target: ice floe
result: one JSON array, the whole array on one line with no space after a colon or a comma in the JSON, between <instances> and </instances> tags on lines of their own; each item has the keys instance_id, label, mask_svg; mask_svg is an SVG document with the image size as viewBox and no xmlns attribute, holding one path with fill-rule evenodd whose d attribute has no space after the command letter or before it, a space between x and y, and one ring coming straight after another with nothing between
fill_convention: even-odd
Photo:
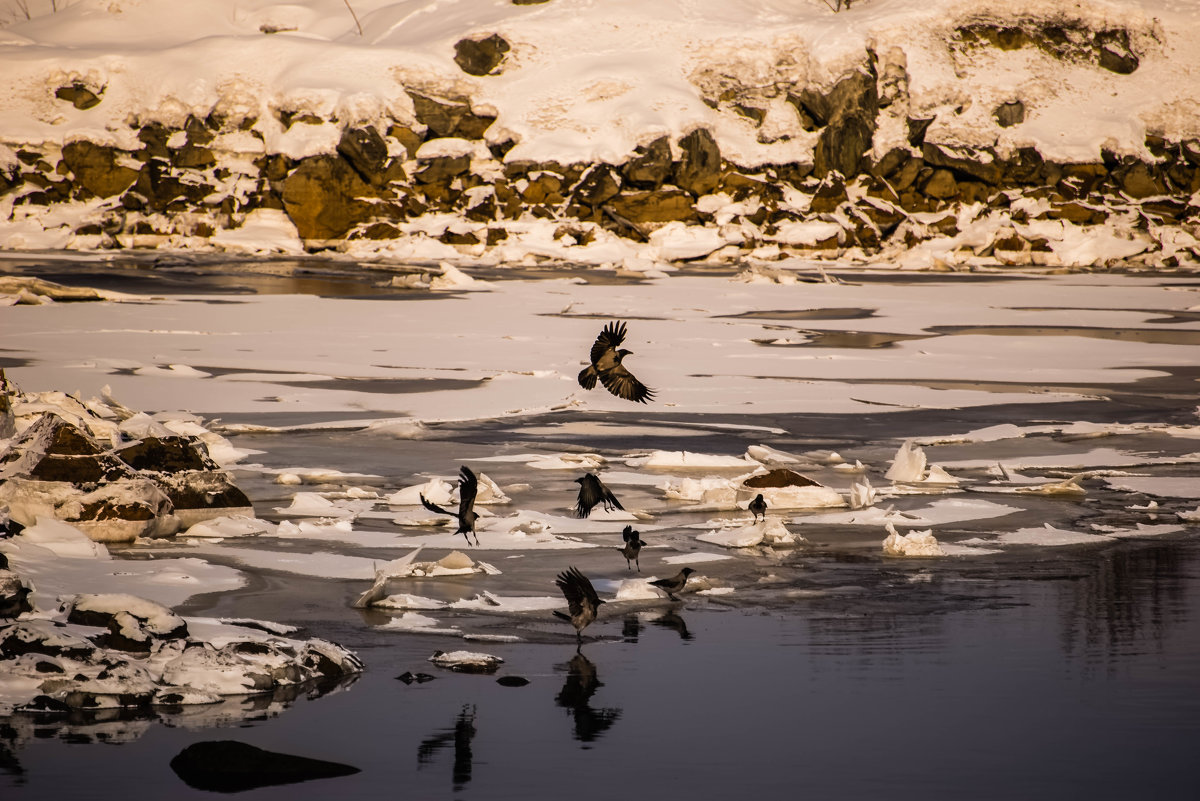
<instances>
[{"instance_id":1,"label":"ice floe","mask_svg":"<svg viewBox=\"0 0 1200 801\"><path fill-rule=\"evenodd\" d=\"M885 554L890 556L913 557L944 556L945 552L934 536L931 530L909 532L905 534L900 534L889 521L885 526L888 536L884 539L882 547Z\"/></svg>"},{"instance_id":2,"label":"ice floe","mask_svg":"<svg viewBox=\"0 0 1200 801\"><path fill-rule=\"evenodd\" d=\"M773 517L748 525L712 530L696 537L697 541L713 544L728 548L746 548L762 545L773 547L782 547L791 546L804 541L804 538L790 532L780 520Z\"/></svg>"}]
</instances>

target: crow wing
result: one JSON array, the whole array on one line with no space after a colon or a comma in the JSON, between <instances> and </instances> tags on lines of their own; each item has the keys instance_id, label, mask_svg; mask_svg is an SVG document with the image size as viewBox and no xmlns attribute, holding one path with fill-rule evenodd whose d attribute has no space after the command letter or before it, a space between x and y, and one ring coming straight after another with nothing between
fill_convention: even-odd
<instances>
[{"instance_id":1,"label":"crow wing","mask_svg":"<svg viewBox=\"0 0 1200 801\"><path fill-rule=\"evenodd\" d=\"M624 542L629 543L637 542L639 537L639 532L634 531L631 526L626 526L623 531L622 534Z\"/></svg>"},{"instance_id":2,"label":"crow wing","mask_svg":"<svg viewBox=\"0 0 1200 801\"><path fill-rule=\"evenodd\" d=\"M478 479L471 469L465 465L460 468L461 476L459 486L459 516L463 517L473 510L478 490Z\"/></svg>"},{"instance_id":3,"label":"crow wing","mask_svg":"<svg viewBox=\"0 0 1200 801\"><path fill-rule=\"evenodd\" d=\"M422 494L419 496L423 506L427 509L433 512L457 518L460 516L441 507L429 501Z\"/></svg>"},{"instance_id":4,"label":"crow wing","mask_svg":"<svg viewBox=\"0 0 1200 801\"><path fill-rule=\"evenodd\" d=\"M571 567L556 578L556 584L562 592L568 604L568 608L572 616L577 616L586 609L590 609L594 613L600 603L597 595L590 581L575 567Z\"/></svg>"},{"instance_id":5,"label":"crow wing","mask_svg":"<svg viewBox=\"0 0 1200 801\"><path fill-rule=\"evenodd\" d=\"M622 322L610 322L602 331L597 338L590 351L590 359L593 364L598 363L607 351L617 349L623 342L626 336L626 324Z\"/></svg>"},{"instance_id":6,"label":"crow wing","mask_svg":"<svg viewBox=\"0 0 1200 801\"><path fill-rule=\"evenodd\" d=\"M589 473L578 479L580 486L576 508L576 516L582 518L587 517L594 506L604 500L604 487L595 476Z\"/></svg>"},{"instance_id":7,"label":"crow wing","mask_svg":"<svg viewBox=\"0 0 1200 801\"><path fill-rule=\"evenodd\" d=\"M600 381L609 392L618 397L635 402L644 403L653 400L654 392L643 384L620 363L613 367L600 373Z\"/></svg>"}]
</instances>

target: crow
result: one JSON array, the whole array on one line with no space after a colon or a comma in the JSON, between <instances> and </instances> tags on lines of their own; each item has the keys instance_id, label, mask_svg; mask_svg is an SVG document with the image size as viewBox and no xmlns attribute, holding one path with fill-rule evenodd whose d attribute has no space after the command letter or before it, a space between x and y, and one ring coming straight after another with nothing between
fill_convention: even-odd
<instances>
[{"instance_id":1,"label":"crow","mask_svg":"<svg viewBox=\"0 0 1200 801\"><path fill-rule=\"evenodd\" d=\"M622 532L623 539L625 543L623 547L618 549L627 561L627 569L630 569L630 559L636 564L640 573L640 562L638 561L640 550L646 543L640 539L640 533L632 529L632 527L627 525Z\"/></svg>"},{"instance_id":2,"label":"crow","mask_svg":"<svg viewBox=\"0 0 1200 801\"><path fill-rule=\"evenodd\" d=\"M609 392L615 396L632 401L642 403L653 400L654 392L645 386L624 367L622 362L625 356L631 355L631 351L619 348L626 335L626 324L622 322L609 322L597 338L590 351L590 364L578 374L578 384L589 391L595 387L597 378Z\"/></svg>"},{"instance_id":3,"label":"crow","mask_svg":"<svg viewBox=\"0 0 1200 801\"><path fill-rule=\"evenodd\" d=\"M599 605L606 602L598 598L590 581L576 567L572 567L559 574L555 582L567 600L569 614L556 610L552 613L557 617L570 622L576 630L578 644L582 643L581 631L596 619Z\"/></svg>"},{"instance_id":4,"label":"crow","mask_svg":"<svg viewBox=\"0 0 1200 801\"><path fill-rule=\"evenodd\" d=\"M748 510L752 512L754 516L755 522L761 514L765 522L765 514L767 506L762 493L759 493L754 500L751 501L748 506Z\"/></svg>"},{"instance_id":5,"label":"crow","mask_svg":"<svg viewBox=\"0 0 1200 801\"><path fill-rule=\"evenodd\" d=\"M457 514L442 508L430 502L421 494L420 499L423 506L433 512L457 518L459 527L455 533L462 533L470 546L470 537L474 534L476 546L479 542L475 527L479 515L473 509L478 489L478 480L475 474L466 466L462 466L460 470L459 493L459 510Z\"/></svg>"},{"instance_id":6,"label":"crow","mask_svg":"<svg viewBox=\"0 0 1200 801\"><path fill-rule=\"evenodd\" d=\"M695 571L689 567L684 567L678 574L670 578L659 579L651 581L648 583L665 591L671 600L679 600L674 594L683 590L687 582L689 575Z\"/></svg>"},{"instance_id":7,"label":"crow","mask_svg":"<svg viewBox=\"0 0 1200 801\"><path fill-rule=\"evenodd\" d=\"M606 486L593 473L588 473L574 481L580 484L577 503L575 510L577 518L588 518L593 507L601 502L607 512L616 509L624 510L621 504Z\"/></svg>"}]
</instances>

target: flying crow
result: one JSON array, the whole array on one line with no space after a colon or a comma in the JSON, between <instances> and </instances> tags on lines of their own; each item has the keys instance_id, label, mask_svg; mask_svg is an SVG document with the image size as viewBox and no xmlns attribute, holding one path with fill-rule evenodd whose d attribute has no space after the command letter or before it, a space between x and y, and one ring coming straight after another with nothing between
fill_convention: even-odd
<instances>
[{"instance_id":1,"label":"flying crow","mask_svg":"<svg viewBox=\"0 0 1200 801\"><path fill-rule=\"evenodd\" d=\"M640 573L640 562L638 562L640 550L646 543L640 539L640 534L627 525L623 530L622 534L625 545L618 549L627 561L627 569L630 569L630 561L632 560L638 567Z\"/></svg>"},{"instance_id":2,"label":"flying crow","mask_svg":"<svg viewBox=\"0 0 1200 801\"><path fill-rule=\"evenodd\" d=\"M420 498L422 505L427 509L436 513L442 514L457 518L459 527L455 533L462 533L470 545L470 537L474 534L476 546L480 543L474 526L479 516L473 509L478 489L478 480L475 474L466 466L462 466L460 471L459 492L459 510L457 514L442 508L428 501L422 494Z\"/></svg>"},{"instance_id":3,"label":"flying crow","mask_svg":"<svg viewBox=\"0 0 1200 801\"><path fill-rule=\"evenodd\" d=\"M595 387L597 378L610 393L618 397L635 402L644 403L653 399L654 393L634 377L622 364L623 358L633 352L619 347L626 337L626 324L622 322L609 322L597 338L590 351L590 365L579 373L578 380L581 387L590 390Z\"/></svg>"},{"instance_id":4,"label":"flying crow","mask_svg":"<svg viewBox=\"0 0 1200 801\"><path fill-rule=\"evenodd\" d=\"M756 522L760 514L765 522L765 514L767 507L763 494L759 493L754 500L749 503L748 510L752 512L754 516Z\"/></svg>"},{"instance_id":5,"label":"flying crow","mask_svg":"<svg viewBox=\"0 0 1200 801\"><path fill-rule=\"evenodd\" d=\"M571 623L576 630L578 643L582 642L581 631L596 619L599 605L605 602L598 597L590 581L574 566L558 575L555 582L567 600L569 615L555 609L554 615Z\"/></svg>"},{"instance_id":6,"label":"flying crow","mask_svg":"<svg viewBox=\"0 0 1200 801\"><path fill-rule=\"evenodd\" d=\"M686 585L689 575L695 571L689 567L684 567L678 574L670 578L659 579L651 581L648 583L665 591L671 600L678 600L674 593L680 592Z\"/></svg>"},{"instance_id":7,"label":"flying crow","mask_svg":"<svg viewBox=\"0 0 1200 801\"><path fill-rule=\"evenodd\" d=\"M580 518L585 518L589 516L592 509L597 504L602 503L606 511L623 508L620 503L607 487L593 473L588 473L575 480L580 486L576 508L576 515Z\"/></svg>"}]
</instances>

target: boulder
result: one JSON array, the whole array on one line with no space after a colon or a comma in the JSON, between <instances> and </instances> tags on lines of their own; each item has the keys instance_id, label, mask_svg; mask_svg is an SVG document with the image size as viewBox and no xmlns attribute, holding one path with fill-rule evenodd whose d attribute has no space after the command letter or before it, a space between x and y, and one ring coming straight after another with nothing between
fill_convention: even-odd
<instances>
[{"instance_id":1,"label":"boulder","mask_svg":"<svg viewBox=\"0 0 1200 801\"><path fill-rule=\"evenodd\" d=\"M388 145L372 125L361 128L348 128L343 132L336 149L357 172L362 179L376 186L382 186L385 182L383 172L388 159Z\"/></svg>"},{"instance_id":2,"label":"boulder","mask_svg":"<svg viewBox=\"0 0 1200 801\"><path fill-rule=\"evenodd\" d=\"M1023 122L1025 118L1026 112L1025 106L1020 100L1006 102L1001 104L993 111L993 115L1000 127L1011 127L1019 124Z\"/></svg>"},{"instance_id":3,"label":"boulder","mask_svg":"<svg viewBox=\"0 0 1200 801\"><path fill-rule=\"evenodd\" d=\"M696 213L691 195L678 189L664 189L666 190L623 193L613 198L604 206L632 223L655 223L677 221L689 222L696 219Z\"/></svg>"},{"instance_id":4,"label":"boulder","mask_svg":"<svg viewBox=\"0 0 1200 801\"><path fill-rule=\"evenodd\" d=\"M462 70L470 75L481 76L499 73L498 69L510 47L509 43L496 33L483 38L464 38L455 44L455 61Z\"/></svg>"},{"instance_id":5,"label":"boulder","mask_svg":"<svg viewBox=\"0 0 1200 801\"><path fill-rule=\"evenodd\" d=\"M254 512L251 501L235 483L229 473L218 470L188 470L157 477L156 482L169 500L180 529L185 529L197 523L217 517L236 515L254 516Z\"/></svg>"},{"instance_id":6,"label":"boulder","mask_svg":"<svg viewBox=\"0 0 1200 801\"><path fill-rule=\"evenodd\" d=\"M639 189L657 189L670 177L672 165L671 147L667 137L660 137L647 146L636 148L634 156L621 167L621 173L628 184Z\"/></svg>"},{"instance_id":7,"label":"boulder","mask_svg":"<svg viewBox=\"0 0 1200 801\"><path fill-rule=\"evenodd\" d=\"M706 128L698 128L678 141L682 152L680 161L675 170L674 181L677 186L698 196L710 193L718 186L721 173L721 158L719 148L711 133Z\"/></svg>"},{"instance_id":8,"label":"boulder","mask_svg":"<svg viewBox=\"0 0 1200 801\"><path fill-rule=\"evenodd\" d=\"M24 582L19 575L7 569L6 558L4 564L0 566L0 618L14 618L33 610L28 600L31 589Z\"/></svg>"},{"instance_id":9,"label":"boulder","mask_svg":"<svg viewBox=\"0 0 1200 801\"><path fill-rule=\"evenodd\" d=\"M973 148L929 143L923 144L922 153L925 163L931 166L953 170L963 177L974 178L990 185L998 185L1003 177L1004 171L994 151L989 148Z\"/></svg>"},{"instance_id":10,"label":"boulder","mask_svg":"<svg viewBox=\"0 0 1200 801\"><path fill-rule=\"evenodd\" d=\"M598 207L619 194L620 190L619 174L610 166L606 164L598 164L587 172L571 191L571 200L592 207Z\"/></svg>"},{"instance_id":11,"label":"boulder","mask_svg":"<svg viewBox=\"0 0 1200 801\"><path fill-rule=\"evenodd\" d=\"M97 145L84 139L68 143L62 149L62 160L67 169L74 177L76 184L94 196L104 198L120 194L130 187L138 179L138 171L126 166L116 165L118 151L114 148Z\"/></svg>"},{"instance_id":12,"label":"boulder","mask_svg":"<svg viewBox=\"0 0 1200 801\"><path fill-rule=\"evenodd\" d=\"M166 473L175 473L183 471L210 470L220 470L219 465L209 456L206 446L197 438L180 436L148 436L114 450L115 455L130 466L138 470Z\"/></svg>"},{"instance_id":13,"label":"boulder","mask_svg":"<svg viewBox=\"0 0 1200 801\"><path fill-rule=\"evenodd\" d=\"M1131 50L1128 32L1124 30L1111 30L1096 34L1094 42L1097 53L1099 66L1118 74L1130 74L1137 70L1140 63L1139 57Z\"/></svg>"},{"instance_id":14,"label":"boulder","mask_svg":"<svg viewBox=\"0 0 1200 801\"><path fill-rule=\"evenodd\" d=\"M378 198L378 193L359 176L346 160L338 156L325 155L307 158L283 181L281 195L285 211L296 227L301 238L307 240L324 240L342 238L353 228L370 220L375 215L375 207L371 200Z\"/></svg>"},{"instance_id":15,"label":"boulder","mask_svg":"<svg viewBox=\"0 0 1200 801\"><path fill-rule=\"evenodd\" d=\"M445 101L410 91L408 93L413 103L415 115L420 123L424 124L435 137L456 137L471 140L481 139L485 130L494 122L495 117L475 114L467 102Z\"/></svg>"},{"instance_id":16,"label":"boulder","mask_svg":"<svg viewBox=\"0 0 1200 801\"><path fill-rule=\"evenodd\" d=\"M847 177L858 174L864 155L871 149L878 112L878 97L874 72L857 70L836 83L828 95L820 96L807 92L803 94L805 108L824 120L825 124L814 150L814 173L820 177L834 170Z\"/></svg>"},{"instance_id":17,"label":"boulder","mask_svg":"<svg viewBox=\"0 0 1200 801\"><path fill-rule=\"evenodd\" d=\"M101 101L102 89L97 94L82 84L77 83L58 88L55 92L55 96L59 99L72 103L77 109L86 110L98 105Z\"/></svg>"}]
</instances>

